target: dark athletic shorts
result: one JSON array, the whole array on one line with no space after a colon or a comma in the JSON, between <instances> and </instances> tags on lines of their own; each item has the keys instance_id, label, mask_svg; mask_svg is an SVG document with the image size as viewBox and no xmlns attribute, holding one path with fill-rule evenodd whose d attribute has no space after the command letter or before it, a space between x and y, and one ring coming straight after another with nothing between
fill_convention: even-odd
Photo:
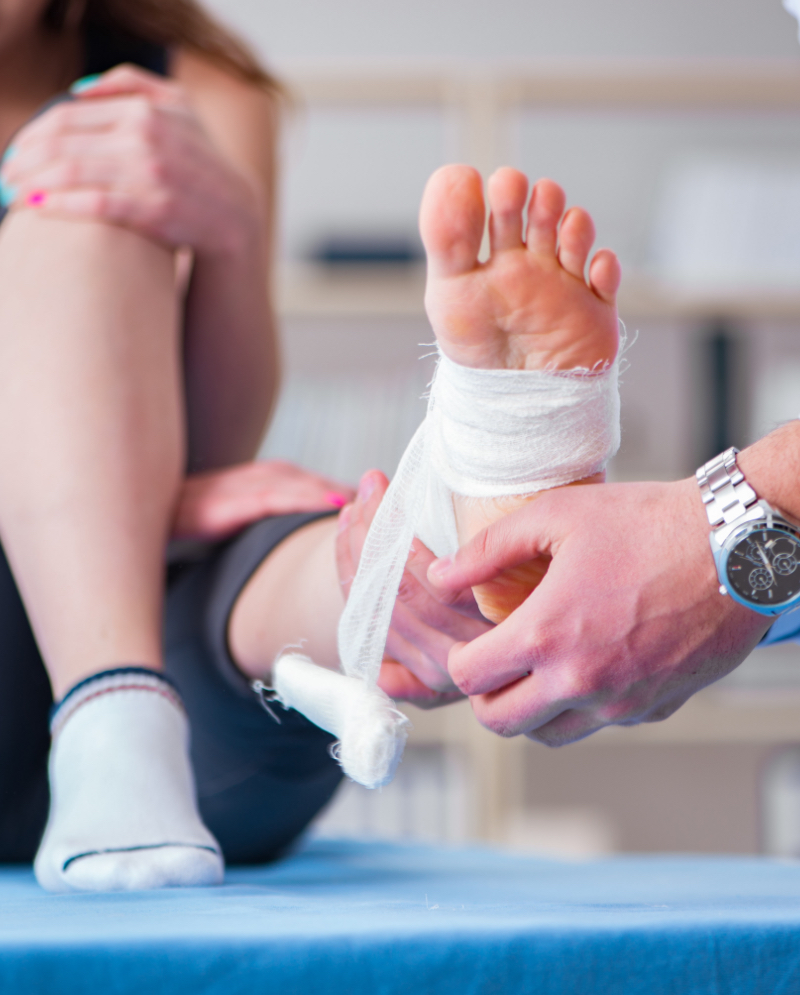
<instances>
[{"instance_id":1,"label":"dark athletic shorts","mask_svg":"<svg viewBox=\"0 0 800 995\"><path fill-rule=\"evenodd\" d=\"M229 616L240 590L270 551L293 531L325 515L299 514L262 519L227 541L210 547L199 559L173 564L169 569L165 631L166 672L180 690L191 724L192 755L202 819L218 840L228 863L264 862L279 856L332 797L343 775L328 751L334 738L311 724L297 712L278 709L279 725L268 715L231 658L226 637ZM10 569L0 549L0 862L29 862L34 856L45 825L49 801L46 766L49 746L48 716L52 700L47 676Z\"/></svg>"}]
</instances>

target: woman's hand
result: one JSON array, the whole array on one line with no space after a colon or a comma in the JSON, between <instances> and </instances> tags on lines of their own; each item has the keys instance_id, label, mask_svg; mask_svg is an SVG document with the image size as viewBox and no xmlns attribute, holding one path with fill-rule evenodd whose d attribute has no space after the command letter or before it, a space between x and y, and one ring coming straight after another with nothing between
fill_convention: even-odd
<instances>
[{"instance_id":1,"label":"woman's hand","mask_svg":"<svg viewBox=\"0 0 800 995\"><path fill-rule=\"evenodd\" d=\"M378 685L392 698L408 701L421 708L437 707L463 698L447 672L448 655L454 644L468 642L493 627L480 615L470 590L446 598L434 593L427 579L427 570L435 557L419 540L415 539L404 572L391 622ZM346 596L354 578L368 530L388 485L387 477L377 471L371 471L362 478L358 496L353 504L342 510L337 545L337 563L341 582Z\"/></svg>"},{"instance_id":2,"label":"woman's hand","mask_svg":"<svg viewBox=\"0 0 800 995\"><path fill-rule=\"evenodd\" d=\"M173 525L173 538L221 539L243 527L267 515L272 515L333 510L353 500L355 493L353 489L282 460L265 460L245 463L222 470L195 474L187 477L182 488Z\"/></svg>"},{"instance_id":3,"label":"woman's hand","mask_svg":"<svg viewBox=\"0 0 800 995\"><path fill-rule=\"evenodd\" d=\"M75 90L75 99L58 103L23 128L15 138L2 166L3 185L13 191L15 208L26 207L64 217L101 220L127 227L172 248L189 246L200 256L222 255L239 250L257 231L260 203L254 187L214 147L178 84L125 64L108 72L91 85Z\"/></svg>"}]
</instances>

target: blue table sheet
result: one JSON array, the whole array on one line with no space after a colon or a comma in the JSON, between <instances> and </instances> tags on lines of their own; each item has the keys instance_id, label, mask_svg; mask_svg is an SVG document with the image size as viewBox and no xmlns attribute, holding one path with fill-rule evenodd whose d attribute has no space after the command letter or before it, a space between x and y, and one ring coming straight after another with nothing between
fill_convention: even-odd
<instances>
[{"instance_id":1,"label":"blue table sheet","mask_svg":"<svg viewBox=\"0 0 800 995\"><path fill-rule=\"evenodd\" d=\"M5 995L206 993L216 995L304 995L530 993L539 995L701 993L794 995L800 991L800 864L758 858L662 856L618 857L583 863L560 862L478 848L455 849L349 841L316 841L278 865L229 870L224 887L140 893L48 895L38 889L28 868L0 868L0 992Z\"/></svg>"}]
</instances>

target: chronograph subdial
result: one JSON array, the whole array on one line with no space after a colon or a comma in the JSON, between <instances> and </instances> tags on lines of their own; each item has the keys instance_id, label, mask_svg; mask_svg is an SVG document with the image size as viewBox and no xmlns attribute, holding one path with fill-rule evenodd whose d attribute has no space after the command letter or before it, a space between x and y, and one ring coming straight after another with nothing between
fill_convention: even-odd
<instances>
[{"instance_id":1,"label":"chronograph subdial","mask_svg":"<svg viewBox=\"0 0 800 995\"><path fill-rule=\"evenodd\" d=\"M800 560L790 553L784 552L777 554L772 561L772 565L775 572L781 576L789 576L795 572L800 564Z\"/></svg>"},{"instance_id":2,"label":"chronograph subdial","mask_svg":"<svg viewBox=\"0 0 800 995\"><path fill-rule=\"evenodd\" d=\"M752 570L748 577L748 582L753 590L758 591L764 591L770 588L774 582L774 574L764 567L759 567Z\"/></svg>"}]
</instances>

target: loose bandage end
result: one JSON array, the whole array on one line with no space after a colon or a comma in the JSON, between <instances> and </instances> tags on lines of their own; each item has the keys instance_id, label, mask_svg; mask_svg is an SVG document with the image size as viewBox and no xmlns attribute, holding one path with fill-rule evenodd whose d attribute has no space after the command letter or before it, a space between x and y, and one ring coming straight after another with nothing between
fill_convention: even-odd
<instances>
[{"instance_id":1,"label":"loose bandage end","mask_svg":"<svg viewBox=\"0 0 800 995\"><path fill-rule=\"evenodd\" d=\"M297 653L284 653L275 662L272 673L272 686L280 703L287 708L293 708L305 715L312 723L336 736L338 741L331 752L349 778L368 788L377 788L390 782L402 757L410 725L409 721L380 688L315 665L309 658Z\"/></svg>"}]
</instances>

